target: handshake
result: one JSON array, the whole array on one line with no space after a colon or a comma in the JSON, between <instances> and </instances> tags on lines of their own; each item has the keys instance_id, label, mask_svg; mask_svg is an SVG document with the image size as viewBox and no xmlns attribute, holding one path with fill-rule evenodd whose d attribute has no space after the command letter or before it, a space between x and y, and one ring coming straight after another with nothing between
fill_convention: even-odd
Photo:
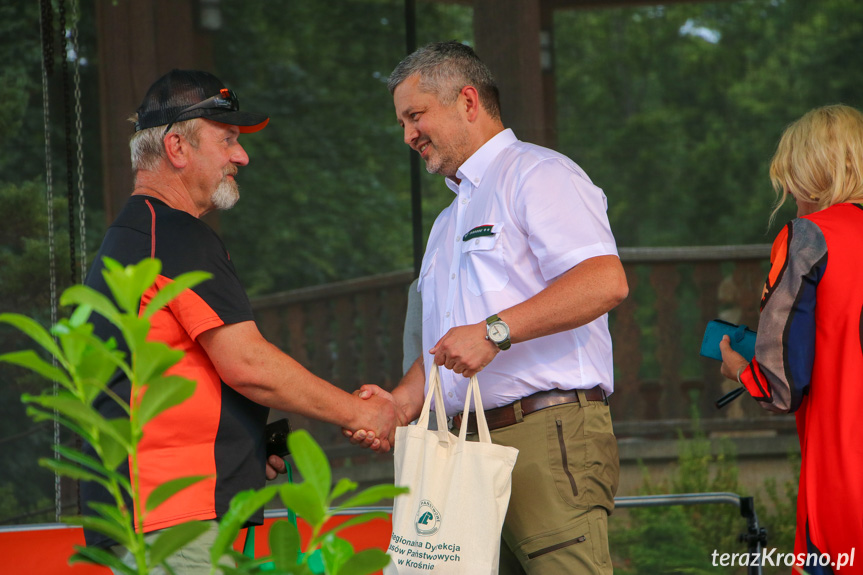
<instances>
[{"instance_id":1,"label":"handshake","mask_svg":"<svg viewBox=\"0 0 863 575\"><path fill-rule=\"evenodd\" d=\"M363 409L355 418L358 423L353 429L342 427L343 436L348 438L352 444L371 449L377 452L389 452L394 442L395 428L399 426L405 426L412 420L404 406L399 404L393 395L376 385L366 384L352 394L363 400Z\"/></svg>"}]
</instances>

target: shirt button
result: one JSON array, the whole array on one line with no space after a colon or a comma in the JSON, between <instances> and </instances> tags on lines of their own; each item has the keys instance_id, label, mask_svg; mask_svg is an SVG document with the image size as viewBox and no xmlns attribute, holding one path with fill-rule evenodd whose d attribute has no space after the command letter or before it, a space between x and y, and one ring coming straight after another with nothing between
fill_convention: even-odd
<instances>
[{"instance_id":1,"label":"shirt button","mask_svg":"<svg viewBox=\"0 0 863 575\"><path fill-rule=\"evenodd\" d=\"M468 200L466 199L462 199L461 202L463 205L468 203Z\"/></svg>"},{"instance_id":2,"label":"shirt button","mask_svg":"<svg viewBox=\"0 0 863 575\"><path fill-rule=\"evenodd\" d=\"M445 317L449 318L450 316L450 312L446 312Z\"/></svg>"},{"instance_id":3,"label":"shirt button","mask_svg":"<svg viewBox=\"0 0 863 575\"><path fill-rule=\"evenodd\" d=\"M456 278L456 274L453 273L451 276L451 279L455 279Z\"/></svg>"},{"instance_id":4,"label":"shirt button","mask_svg":"<svg viewBox=\"0 0 863 575\"><path fill-rule=\"evenodd\" d=\"M451 392L449 392L448 395L451 399L453 397L453 393Z\"/></svg>"},{"instance_id":5,"label":"shirt button","mask_svg":"<svg viewBox=\"0 0 863 575\"><path fill-rule=\"evenodd\" d=\"M478 240L477 238L475 241L475 244L479 244L480 242L479 238Z\"/></svg>"}]
</instances>

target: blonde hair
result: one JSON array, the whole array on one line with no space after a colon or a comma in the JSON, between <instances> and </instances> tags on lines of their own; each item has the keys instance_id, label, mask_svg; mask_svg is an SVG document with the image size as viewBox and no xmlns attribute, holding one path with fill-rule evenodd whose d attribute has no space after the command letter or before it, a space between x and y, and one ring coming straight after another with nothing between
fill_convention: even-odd
<instances>
[{"instance_id":1,"label":"blonde hair","mask_svg":"<svg viewBox=\"0 0 863 575\"><path fill-rule=\"evenodd\" d=\"M851 107L839 104L813 109L787 127L781 138L771 163L769 173L777 198L771 217L771 222L789 193L801 200L816 203L820 210L839 203L863 201L863 114Z\"/></svg>"},{"instance_id":2,"label":"blonde hair","mask_svg":"<svg viewBox=\"0 0 863 575\"><path fill-rule=\"evenodd\" d=\"M155 169L161 160L167 157L164 146L164 127L158 126L141 130L133 134L130 139L131 162L133 173L143 170L147 171ZM201 118L194 118L189 120L178 122L173 125L169 133L177 133L186 139L194 148L198 148L201 123ZM128 119L132 122L137 121L137 113Z\"/></svg>"}]
</instances>

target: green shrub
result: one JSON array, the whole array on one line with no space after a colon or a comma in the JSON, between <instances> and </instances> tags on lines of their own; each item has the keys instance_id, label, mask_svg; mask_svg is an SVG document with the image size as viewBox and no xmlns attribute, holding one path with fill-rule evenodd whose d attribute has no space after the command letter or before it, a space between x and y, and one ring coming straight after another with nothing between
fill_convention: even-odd
<instances>
[{"instance_id":1,"label":"green shrub","mask_svg":"<svg viewBox=\"0 0 863 575\"><path fill-rule=\"evenodd\" d=\"M105 534L127 548L134 557L135 567L127 566L105 549L78 546L70 561L105 565L130 575L146 575L159 564L173 574L165 560L208 530L208 522L189 522L162 530L152 546L145 541L141 528L146 516L181 490L205 478L201 476L183 477L158 486L143 502L138 483L138 447L146 423L164 411L190 398L196 382L164 373L181 359L183 354L161 342L147 340L152 315L182 292L210 277L201 271L182 274L160 290L139 316L140 297L154 283L161 270L161 262L149 258L127 268L106 257L104 275L116 305L109 298L83 285L72 286L63 293L60 304L76 306L68 319L61 319L48 332L36 321L20 314L0 313L0 322L19 329L53 357L56 363L49 363L33 349L0 355L0 361L27 368L59 384L61 390L22 397L35 421L56 420L93 446L96 459L59 445L54 447L63 459L42 458L39 464L71 479L98 482L113 496L115 505L90 504L96 515L66 518L65 522ZM378 571L390 560L379 548L355 553L350 543L335 534L342 529L387 515L380 513L364 513L328 531L323 528L335 511L357 506L369 506L407 491L390 485L374 486L350 497L331 510L334 500L357 490L357 484L344 478L331 488L332 471L321 448L304 430L290 435L287 443L305 482L270 486L237 494L219 525L219 533L211 551L212 573L241 574L262 572L310 574L310 553L319 548L326 574L362 575ZM255 559L233 552L232 544L246 520L277 495L312 526L312 538L303 553L295 524L282 520L271 527L270 536L271 557ZM95 336L89 318L96 311L119 329L129 349L128 359L113 339L104 342ZM128 417L107 420L93 407L93 401L104 393L124 409ZM107 386L117 368L123 371L131 383L131 397L139 399L129 405ZM123 461L130 461L131 481L115 471ZM133 501L134 512L123 503L127 494ZM225 555L237 563L225 562Z\"/></svg>"}]
</instances>

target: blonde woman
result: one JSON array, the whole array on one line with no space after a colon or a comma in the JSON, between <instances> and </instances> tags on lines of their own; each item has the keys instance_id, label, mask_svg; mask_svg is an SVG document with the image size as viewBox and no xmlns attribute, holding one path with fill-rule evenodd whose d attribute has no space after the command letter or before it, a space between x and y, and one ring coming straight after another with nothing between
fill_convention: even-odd
<instances>
[{"instance_id":1,"label":"blonde woman","mask_svg":"<svg viewBox=\"0 0 863 575\"><path fill-rule=\"evenodd\" d=\"M808 574L833 573L833 564L842 566L841 574L863 573L863 554L851 565L856 545L863 547L863 340L863 153L863 114L843 104L811 110L785 130L770 167L770 176L778 196L772 218L789 194L797 202L799 216L784 227L772 245L771 268L763 291L755 357L750 363L731 349L726 338L720 345L723 358L722 375L738 380L766 410L796 414L802 461L797 509L795 559L803 567Z\"/></svg>"}]
</instances>

